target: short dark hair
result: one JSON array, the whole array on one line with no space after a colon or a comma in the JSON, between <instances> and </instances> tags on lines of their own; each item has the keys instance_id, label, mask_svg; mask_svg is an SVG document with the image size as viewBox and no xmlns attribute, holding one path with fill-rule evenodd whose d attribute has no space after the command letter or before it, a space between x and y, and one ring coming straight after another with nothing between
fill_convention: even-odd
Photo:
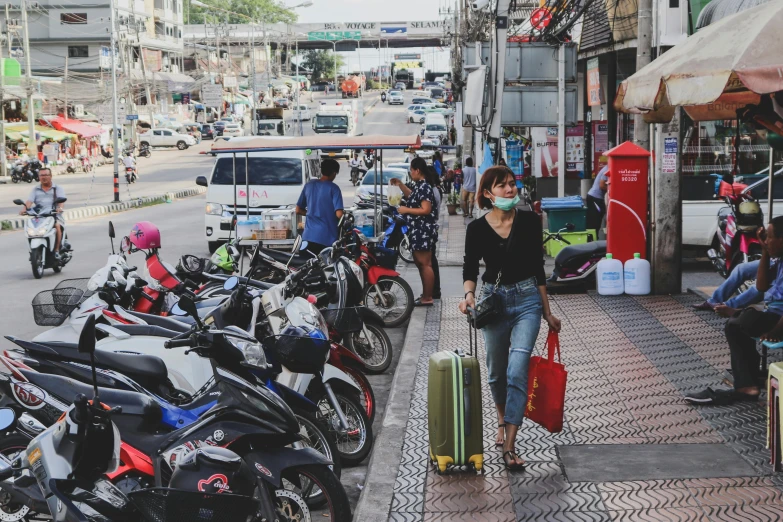
<instances>
[{"instance_id":1,"label":"short dark hair","mask_svg":"<svg viewBox=\"0 0 783 522\"><path fill-rule=\"evenodd\" d=\"M491 209L493 206L492 201L484 195L485 190L491 192L493 187L500 184L506 180L508 176L514 177L514 173L508 167L500 166L494 166L489 168L481 175L481 180L476 195L476 201L479 207L485 209Z\"/></svg>"},{"instance_id":2,"label":"short dark hair","mask_svg":"<svg viewBox=\"0 0 783 522\"><path fill-rule=\"evenodd\" d=\"M772 227L776 238L783 238L783 216L778 216L772 219L771 219L769 223Z\"/></svg>"},{"instance_id":3,"label":"short dark hair","mask_svg":"<svg viewBox=\"0 0 783 522\"><path fill-rule=\"evenodd\" d=\"M45 171L46 171L50 174L48 175L52 175L52 173L51 169L47 167L42 167L44 168L40 168L38 173L39 175L39 176Z\"/></svg>"},{"instance_id":4,"label":"short dark hair","mask_svg":"<svg viewBox=\"0 0 783 522\"><path fill-rule=\"evenodd\" d=\"M465 166L469 167L473 167L473 160L471 157L467 157L465 161Z\"/></svg>"},{"instance_id":5,"label":"short dark hair","mask_svg":"<svg viewBox=\"0 0 783 522\"><path fill-rule=\"evenodd\" d=\"M321 172L323 176L331 177L335 176L339 173L340 167L339 163L333 159L327 159L322 161L321 166Z\"/></svg>"},{"instance_id":6,"label":"short dark hair","mask_svg":"<svg viewBox=\"0 0 783 522\"><path fill-rule=\"evenodd\" d=\"M417 156L411 161L409 170L417 170L421 172L426 175L426 171L428 167L426 161L422 158Z\"/></svg>"}]
</instances>

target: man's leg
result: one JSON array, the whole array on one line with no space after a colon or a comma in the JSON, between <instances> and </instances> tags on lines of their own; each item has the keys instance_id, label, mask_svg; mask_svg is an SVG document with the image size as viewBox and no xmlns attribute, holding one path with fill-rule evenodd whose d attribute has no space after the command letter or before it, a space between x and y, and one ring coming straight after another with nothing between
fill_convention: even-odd
<instances>
[{"instance_id":1,"label":"man's leg","mask_svg":"<svg viewBox=\"0 0 783 522\"><path fill-rule=\"evenodd\" d=\"M724 282L716 289L708 300L693 306L695 309L704 310L714 309L716 305L724 303L731 308L741 308L756 303L757 296L752 293L740 299L739 295L733 305L728 302L744 282L754 279L758 271L759 261L752 261L747 263L742 263L735 268ZM752 290L756 290L754 286Z\"/></svg>"},{"instance_id":2,"label":"man's leg","mask_svg":"<svg viewBox=\"0 0 783 522\"><path fill-rule=\"evenodd\" d=\"M474 206L475 196L475 192L468 192L468 203L469 213L468 215L472 217L473 216Z\"/></svg>"},{"instance_id":3,"label":"man's leg","mask_svg":"<svg viewBox=\"0 0 783 522\"><path fill-rule=\"evenodd\" d=\"M756 338L772 330L780 319L780 316L771 312L763 312L752 308L748 308L737 314L726 322L725 331L731 353L731 364L735 390L743 393L758 394L758 385L760 374L760 356L756 347Z\"/></svg>"},{"instance_id":4,"label":"man's leg","mask_svg":"<svg viewBox=\"0 0 783 522\"><path fill-rule=\"evenodd\" d=\"M461 188L460 195L460 206L464 216L467 216L468 214L467 198L469 193L465 190Z\"/></svg>"},{"instance_id":5,"label":"man's leg","mask_svg":"<svg viewBox=\"0 0 783 522\"><path fill-rule=\"evenodd\" d=\"M62 227L61 223L57 222L56 223L55 225L56 229L56 234L55 253L58 254L60 250L63 232L62 231Z\"/></svg>"}]
</instances>

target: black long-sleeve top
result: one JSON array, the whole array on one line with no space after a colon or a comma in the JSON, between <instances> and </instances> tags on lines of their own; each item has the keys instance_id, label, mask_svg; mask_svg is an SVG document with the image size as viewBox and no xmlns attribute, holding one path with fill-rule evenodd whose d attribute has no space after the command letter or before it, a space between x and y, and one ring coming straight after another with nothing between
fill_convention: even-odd
<instances>
[{"instance_id":1,"label":"black long-sleeve top","mask_svg":"<svg viewBox=\"0 0 783 522\"><path fill-rule=\"evenodd\" d=\"M486 269L482 277L483 282L494 284L497 279L498 271L502 269L501 284L510 285L535 276L538 287L546 284L546 277L544 269L542 224L539 216L533 212L517 210L516 222L510 250L506 252L507 238L501 238L487 221L485 216L472 222L467 226L463 270L463 280L477 281L479 273L479 264L482 257L486 265Z\"/></svg>"}]
</instances>

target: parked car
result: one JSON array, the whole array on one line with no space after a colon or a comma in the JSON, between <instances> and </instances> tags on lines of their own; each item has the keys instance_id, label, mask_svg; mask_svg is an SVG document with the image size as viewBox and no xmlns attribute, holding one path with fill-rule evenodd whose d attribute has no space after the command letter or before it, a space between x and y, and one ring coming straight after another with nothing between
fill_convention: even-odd
<instances>
[{"instance_id":1,"label":"parked car","mask_svg":"<svg viewBox=\"0 0 783 522\"><path fill-rule=\"evenodd\" d=\"M375 172L370 169L364 176L359 186L356 190L355 199L356 204L367 201L371 201L374 193L375 179ZM396 178L402 180L404 184L410 182L410 177L407 169L397 169L384 167L383 171L382 180L379 174L378 184L381 190L383 197L387 197L387 186L392 178Z\"/></svg>"},{"instance_id":2,"label":"parked car","mask_svg":"<svg viewBox=\"0 0 783 522\"><path fill-rule=\"evenodd\" d=\"M215 130L216 136L221 136L224 128L229 122L225 120L218 120L220 121L216 121L213 125Z\"/></svg>"},{"instance_id":3,"label":"parked car","mask_svg":"<svg viewBox=\"0 0 783 522\"><path fill-rule=\"evenodd\" d=\"M395 90L389 92L387 98L389 105L397 104L404 105L404 94L400 91Z\"/></svg>"},{"instance_id":4,"label":"parked car","mask_svg":"<svg viewBox=\"0 0 783 522\"><path fill-rule=\"evenodd\" d=\"M396 82L394 88L402 91L406 90L406 84L403 82Z\"/></svg>"},{"instance_id":5,"label":"parked car","mask_svg":"<svg viewBox=\"0 0 783 522\"><path fill-rule=\"evenodd\" d=\"M408 123L424 123L427 114L423 109L418 109L408 113Z\"/></svg>"},{"instance_id":6,"label":"parked car","mask_svg":"<svg viewBox=\"0 0 783 522\"><path fill-rule=\"evenodd\" d=\"M239 137L244 135L243 129L240 124L236 123L230 123L225 126L223 132L223 136L232 137Z\"/></svg>"},{"instance_id":7,"label":"parked car","mask_svg":"<svg viewBox=\"0 0 783 522\"><path fill-rule=\"evenodd\" d=\"M196 140L191 136L186 134L182 134L170 129L152 129L139 135L140 145L146 144L151 147L176 147L180 150L184 150L191 146L196 145Z\"/></svg>"},{"instance_id":8,"label":"parked car","mask_svg":"<svg viewBox=\"0 0 783 522\"><path fill-rule=\"evenodd\" d=\"M215 139L215 131L214 127L210 124L201 124L201 135L203 140L210 139Z\"/></svg>"},{"instance_id":9,"label":"parked car","mask_svg":"<svg viewBox=\"0 0 783 522\"><path fill-rule=\"evenodd\" d=\"M274 101L274 107L282 108L287 109L291 107L291 103L289 99L288 98L280 97L281 98L276 98Z\"/></svg>"},{"instance_id":10,"label":"parked car","mask_svg":"<svg viewBox=\"0 0 783 522\"><path fill-rule=\"evenodd\" d=\"M304 104L300 104L299 106L295 106L292 108L293 112L293 120L301 119L303 121L310 121L312 117L310 110L308 106Z\"/></svg>"}]
</instances>

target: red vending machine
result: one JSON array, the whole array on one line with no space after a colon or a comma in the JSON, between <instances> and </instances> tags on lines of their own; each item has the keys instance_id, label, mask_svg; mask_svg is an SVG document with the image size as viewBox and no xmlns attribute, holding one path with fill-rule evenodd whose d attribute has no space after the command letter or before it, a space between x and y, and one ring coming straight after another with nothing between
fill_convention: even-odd
<instances>
[{"instance_id":1,"label":"red vending machine","mask_svg":"<svg viewBox=\"0 0 783 522\"><path fill-rule=\"evenodd\" d=\"M607 152L610 177L609 202L607 209L607 252L612 254L614 258L623 262L633 258L635 253L640 253L643 259L647 259L648 203L648 171L650 152L628 141Z\"/></svg>"}]
</instances>

